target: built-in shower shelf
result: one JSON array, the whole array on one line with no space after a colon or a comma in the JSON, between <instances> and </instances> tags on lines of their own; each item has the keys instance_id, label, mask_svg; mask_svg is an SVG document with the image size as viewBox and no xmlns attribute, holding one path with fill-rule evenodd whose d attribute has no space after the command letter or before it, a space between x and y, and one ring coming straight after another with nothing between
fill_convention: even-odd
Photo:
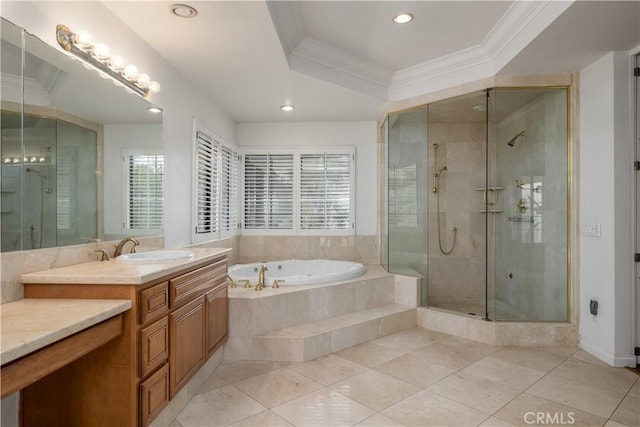
<instances>
[{"instance_id":1,"label":"built-in shower shelf","mask_svg":"<svg viewBox=\"0 0 640 427\"><path fill-rule=\"evenodd\" d=\"M501 210L493 210L489 209L491 210L486 211L488 210L480 210L481 213L488 213L486 212L493 213L502 213L505 211Z\"/></svg>"},{"instance_id":2,"label":"built-in shower shelf","mask_svg":"<svg viewBox=\"0 0 640 427\"><path fill-rule=\"evenodd\" d=\"M0 190L0 193L14 193L17 191L13 190Z\"/></svg>"},{"instance_id":3,"label":"built-in shower shelf","mask_svg":"<svg viewBox=\"0 0 640 427\"><path fill-rule=\"evenodd\" d=\"M0 212L1 214L5 214L12 213L12 211L10 210L1 210Z\"/></svg>"}]
</instances>

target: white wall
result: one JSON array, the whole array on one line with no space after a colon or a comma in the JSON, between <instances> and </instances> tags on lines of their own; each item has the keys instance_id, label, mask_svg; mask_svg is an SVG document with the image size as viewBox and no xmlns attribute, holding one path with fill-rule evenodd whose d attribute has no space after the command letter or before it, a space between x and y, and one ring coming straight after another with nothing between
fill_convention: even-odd
<instances>
[{"instance_id":1,"label":"white wall","mask_svg":"<svg viewBox=\"0 0 640 427\"><path fill-rule=\"evenodd\" d=\"M313 146L317 147L328 146L356 146L356 235L377 235L377 211L378 207L377 196L377 135L375 122L318 122L316 123L255 123L239 124L237 130L237 142L240 147L280 147Z\"/></svg>"},{"instance_id":2,"label":"white wall","mask_svg":"<svg viewBox=\"0 0 640 427\"><path fill-rule=\"evenodd\" d=\"M99 2L40 2L6 1L2 0L2 16L60 50L55 39L55 29L57 24L65 24L74 31L88 30L96 40L108 44L111 50L130 60L140 69L145 71L162 85L160 93L148 97L150 101L164 109L163 134L166 161L165 168L165 241L167 246L177 246L190 243L191 193L191 152L192 118L197 116L228 141L236 141L236 123L197 89L189 84L172 66L143 40Z\"/></svg>"},{"instance_id":3,"label":"white wall","mask_svg":"<svg viewBox=\"0 0 640 427\"><path fill-rule=\"evenodd\" d=\"M104 171L103 176L104 190L104 235L117 237L122 234L123 212L123 163L122 158L124 149L134 149L138 148L163 150L162 124L131 124L129 125L104 125L104 142L103 159Z\"/></svg>"},{"instance_id":4,"label":"white wall","mask_svg":"<svg viewBox=\"0 0 640 427\"><path fill-rule=\"evenodd\" d=\"M579 160L580 204L579 211L581 227L594 224L601 224L601 237L580 236L580 301L580 347L606 362L616 366L635 365L635 359L633 355L632 320L633 303L632 298L632 255L633 251L632 232L632 161L634 153L631 129L631 85L629 52L612 52L580 71L580 132ZM593 298L600 303L597 317L589 313L589 302Z\"/></svg>"}]
</instances>

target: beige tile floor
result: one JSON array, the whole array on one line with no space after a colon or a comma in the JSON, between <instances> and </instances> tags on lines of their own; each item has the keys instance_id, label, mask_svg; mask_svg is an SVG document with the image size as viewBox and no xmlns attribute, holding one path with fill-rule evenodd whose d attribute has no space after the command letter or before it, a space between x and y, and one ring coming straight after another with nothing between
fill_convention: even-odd
<instances>
[{"instance_id":1,"label":"beige tile floor","mask_svg":"<svg viewBox=\"0 0 640 427\"><path fill-rule=\"evenodd\" d=\"M577 348L558 347L542 348L512 348L487 345L420 328L413 328L304 363L284 363L249 361L222 363L171 425L175 427L236 426L477 426L545 425L616 426L640 427L640 377L626 369L610 367Z\"/></svg>"}]
</instances>

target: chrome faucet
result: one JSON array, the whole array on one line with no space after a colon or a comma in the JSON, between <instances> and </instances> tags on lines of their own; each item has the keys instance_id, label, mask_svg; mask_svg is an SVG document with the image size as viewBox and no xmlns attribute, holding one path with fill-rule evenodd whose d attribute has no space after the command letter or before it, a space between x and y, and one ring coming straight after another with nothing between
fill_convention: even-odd
<instances>
[{"instance_id":1,"label":"chrome faucet","mask_svg":"<svg viewBox=\"0 0 640 427\"><path fill-rule=\"evenodd\" d=\"M132 246L130 250L130 253L135 253L136 251L136 247L140 244L138 240L136 238L130 237L124 237L115 247L114 255L113 256L114 258L122 254L122 250L124 246L127 242L132 242Z\"/></svg>"},{"instance_id":2,"label":"chrome faucet","mask_svg":"<svg viewBox=\"0 0 640 427\"><path fill-rule=\"evenodd\" d=\"M268 271L267 265L263 264L260 268L258 275L258 278L257 283L255 289L257 291L259 291L263 289L265 284L265 272Z\"/></svg>"}]
</instances>

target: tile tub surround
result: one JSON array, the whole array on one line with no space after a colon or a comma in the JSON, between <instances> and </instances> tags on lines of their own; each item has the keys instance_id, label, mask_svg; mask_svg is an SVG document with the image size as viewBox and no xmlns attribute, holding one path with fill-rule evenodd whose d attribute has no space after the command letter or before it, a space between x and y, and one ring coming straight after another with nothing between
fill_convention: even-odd
<instances>
[{"instance_id":1,"label":"tile tub surround","mask_svg":"<svg viewBox=\"0 0 640 427\"><path fill-rule=\"evenodd\" d=\"M1 270L0 279L0 304L22 299L24 294L20 278L21 274L36 272L53 268L96 261L97 259L96 249L104 249L111 253L113 252L113 246L119 242L116 240L80 245L66 246L33 250L0 253L0 266ZM151 237L139 238L141 248L164 248L164 237L158 237Z\"/></svg>"},{"instance_id":2,"label":"tile tub surround","mask_svg":"<svg viewBox=\"0 0 640 427\"><path fill-rule=\"evenodd\" d=\"M529 412L563 416L566 425L597 425L637 427L640 414L640 377L625 369L608 367L575 347L553 347L530 349L490 345L416 327L305 362L285 363L262 361L224 361L176 418L153 427L262 426L421 426L462 425L497 426L530 425L525 418ZM446 359L438 355L448 348L456 348ZM569 412L574 421L569 423Z\"/></svg>"},{"instance_id":3,"label":"tile tub surround","mask_svg":"<svg viewBox=\"0 0 640 427\"><path fill-rule=\"evenodd\" d=\"M97 324L130 309L132 301L126 300L32 299L28 298L3 305L0 311L0 322L2 326L0 337L0 363L5 364Z\"/></svg>"},{"instance_id":4,"label":"tile tub surround","mask_svg":"<svg viewBox=\"0 0 640 427\"><path fill-rule=\"evenodd\" d=\"M576 325L570 323L540 322L505 322L485 321L478 317L448 312L435 308L418 307L417 312L417 324L422 327L484 343L496 345L522 347L567 346L578 346L578 329Z\"/></svg>"},{"instance_id":5,"label":"tile tub surround","mask_svg":"<svg viewBox=\"0 0 640 427\"><path fill-rule=\"evenodd\" d=\"M397 278L376 265L369 265L364 275L346 281L302 286L287 286L274 289L267 287L261 291L239 287L229 289L229 337L225 347L225 360L306 360L361 342L397 331L415 325L415 308L417 304L418 280L409 278Z\"/></svg>"},{"instance_id":6,"label":"tile tub surround","mask_svg":"<svg viewBox=\"0 0 640 427\"><path fill-rule=\"evenodd\" d=\"M380 265L379 236L248 236L244 235L239 237L239 263L243 264L275 260L294 259L330 259L359 262L365 264Z\"/></svg>"}]
</instances>

